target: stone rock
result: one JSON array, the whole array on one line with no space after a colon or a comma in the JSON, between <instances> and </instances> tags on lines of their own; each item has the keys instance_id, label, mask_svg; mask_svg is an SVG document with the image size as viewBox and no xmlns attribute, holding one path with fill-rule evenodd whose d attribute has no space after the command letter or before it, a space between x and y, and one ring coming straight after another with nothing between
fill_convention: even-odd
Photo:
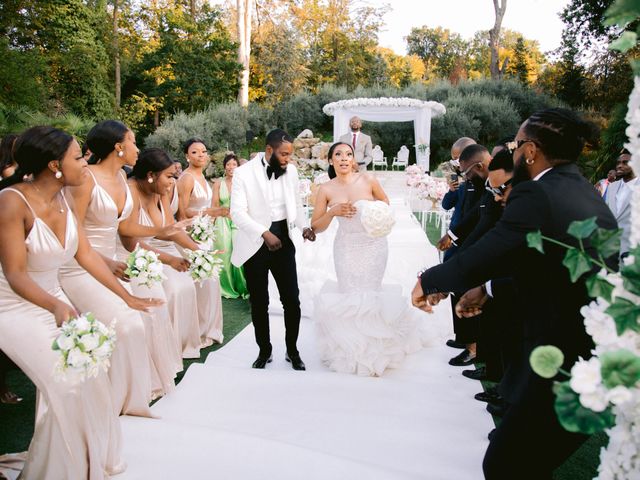
<instances>
[{"instance_id":1,"label":"stone rock","mask_svg":"<svg viewBox=\"0 0 640 480\"><path fill-rule=\"evenodd\" d=\"M300 139L314 138L313 137L313 132L309 129L305 129L299 134L297 138Z\"/></svg>"},{"instance_id":2,"label":"stone rock","mask_svg":"<svg viewBox=\"0 0 640 480\"><path fill-rule=\"evenodd\" d=\"M316 159L316 168L322 170L327 171L329 167L329 164L327 160L325 159Z\"/></svg>"},{"instance_id":3,"label":"stone rock","mask_svg":"<svg viewBox=\"0 0 640 480\"><path fill-rule=\"evenodd\" d=\"M331 145L330 143L326 142L320 142L316 144L311 148L311 156L314 158L326 160L327 159L328 151Z\"/></svg>"},{"instance_id":4,"label":"stone rock","mask_svg":"<svg viewBox=\"0 0 640 480\"><path fill-rule=\"evenodd\" d=\"M308 159L312 158L312 150L309 148L302 148L296 151L296 155L300 158Z\"/></svg>"}]
</instances>

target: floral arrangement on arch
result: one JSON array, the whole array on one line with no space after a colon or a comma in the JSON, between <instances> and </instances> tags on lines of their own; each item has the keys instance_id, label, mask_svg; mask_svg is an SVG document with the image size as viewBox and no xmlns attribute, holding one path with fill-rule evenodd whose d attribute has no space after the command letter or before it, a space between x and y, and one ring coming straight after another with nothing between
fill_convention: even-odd
<instances>
[{"instance_id":1,"label":"floral arrangement on arch","mask_svg":"<svg viewBox=\"0 0 640 480\"><path fill-rule=\"evenodd\" d=\"M440 103L433 101L425 101L417 99L405 97L380 97L378 98L358 98L343 100L326 104L323 108L323 112L328 115L333 115L337 110L361 107L365 106L380 107L404 107L431 108L433 116L441 115L446 113L446 108Z\"/></svg>"}]
</instances>

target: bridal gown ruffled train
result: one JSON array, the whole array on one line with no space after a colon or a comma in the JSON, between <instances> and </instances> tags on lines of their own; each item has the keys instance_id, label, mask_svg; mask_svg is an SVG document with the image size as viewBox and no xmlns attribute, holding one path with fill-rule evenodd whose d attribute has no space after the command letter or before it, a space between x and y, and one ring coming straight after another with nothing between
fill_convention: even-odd
<instances>
[{"instance_id":1,"label":"bridal gown ruffled train","mask_svg":"<svg viewBox=\"0 0 640 480\"><path fill-rule=\"evenodd\" d=\"M121 442L120 425L111 403L109 379L104 373L77 384L54 380L54 367L59 355L50 348L60 331L51 313L27 301L15 293L0 269L0 347L8 356L36 385L38 394L35 429L21 478L44 480L100 480L124 470L125 466L120 457ZM26 239L28 274L41 288L62 301L71 304L60 288L58 280L58 269L75 255L78 245L77 225L73 214L68 210L64 246L44 221L38 218L30 207L34 219L33 226ZM17 193L29 205L24 196L15 189L5 189Z\"/></svg>"},{"instance_id":2,"label":"bridal gown ruffled train","mask_svg":"<svg viewBox=\"0 0 640 480\"><path fill-rule=\"evenodd\" d=\"M354 203L358 213L352 218L338 217L339 226L334 240L333 253L337 282L327 281L315 299L314 314L317 331L319 352L323 362L335 371L366 376L380 376L388 368L397 368L407 354L416 352L428 343L430 335L423 325L424 314L411 306L407 298L402 296L402 287L398 285L382 285L386 268L388 255L387 237L373 238L367 235L361 222L361 213L368 200L361 200Z\"/></svg>"}]
</instances>

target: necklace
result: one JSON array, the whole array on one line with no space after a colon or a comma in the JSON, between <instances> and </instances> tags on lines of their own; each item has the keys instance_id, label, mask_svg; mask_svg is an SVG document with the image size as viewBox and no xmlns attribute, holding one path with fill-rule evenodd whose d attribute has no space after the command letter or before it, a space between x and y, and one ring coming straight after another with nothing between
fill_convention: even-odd
<instances>
[{"instance_id":1,"label":"necklace","mask_svg":"<svg viewBox=\"0 0 640 480\"><path fill-rule=\"evenodd\" d=\"M65 211L62 202L58 196L58 209L59 213L64 213ZM40 190L35 183L34 184L32 180L29 184L34 187L37 192L41 195L42 192Z\"/></svg>"}]
</instances>

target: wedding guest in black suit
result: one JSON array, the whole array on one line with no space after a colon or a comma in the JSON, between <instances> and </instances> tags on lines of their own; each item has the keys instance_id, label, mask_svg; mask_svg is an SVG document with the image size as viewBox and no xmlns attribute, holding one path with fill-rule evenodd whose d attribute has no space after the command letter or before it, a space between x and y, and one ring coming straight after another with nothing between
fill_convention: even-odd
<instances>
[{"instance_id":1,"label":"wedding guest in black suit","mask_svg":"<svg viewBox=\"0 0 640 480\"><path fill-rule=\"evenodd\" d=\"M596 128L569 110L554 108L535 113L521 125L515 140L513 188L501 219L494 228L475 244L443 264L430 268L421 275L411 296L415 307L430 311L430 296L435 293L465 290L483 284L489 279L511 276L519 295L515 313L523 320L522 357L518 366L520 380L512 395L512 404L505 414L491 441L482 464L486 479L512 478L541 480L552 478L552 472L586 440L586 436L565 431L558 422L553 406L552 382L535 375L528 364L530 352L538 345L552 344L560 348L565 354L564 369L569 370L579 356L590 358L593 341L586 331L579 311L589 300L583 275L575 284L571 282L568 270L561 264L566 250L553 244L545 244L545 255L528 247L526 237L528 232L540 230L543 235L575 246L578 242L566 232L571 222L596 217L599 227L610 229L618 228L615 219L597 191L581 174L575 163L586 142L596 138ZM595 253L588 242L584 242L588 252ZM615 256L607 260L615 267L617 260Z\"/></svg>"}]
</instances>

